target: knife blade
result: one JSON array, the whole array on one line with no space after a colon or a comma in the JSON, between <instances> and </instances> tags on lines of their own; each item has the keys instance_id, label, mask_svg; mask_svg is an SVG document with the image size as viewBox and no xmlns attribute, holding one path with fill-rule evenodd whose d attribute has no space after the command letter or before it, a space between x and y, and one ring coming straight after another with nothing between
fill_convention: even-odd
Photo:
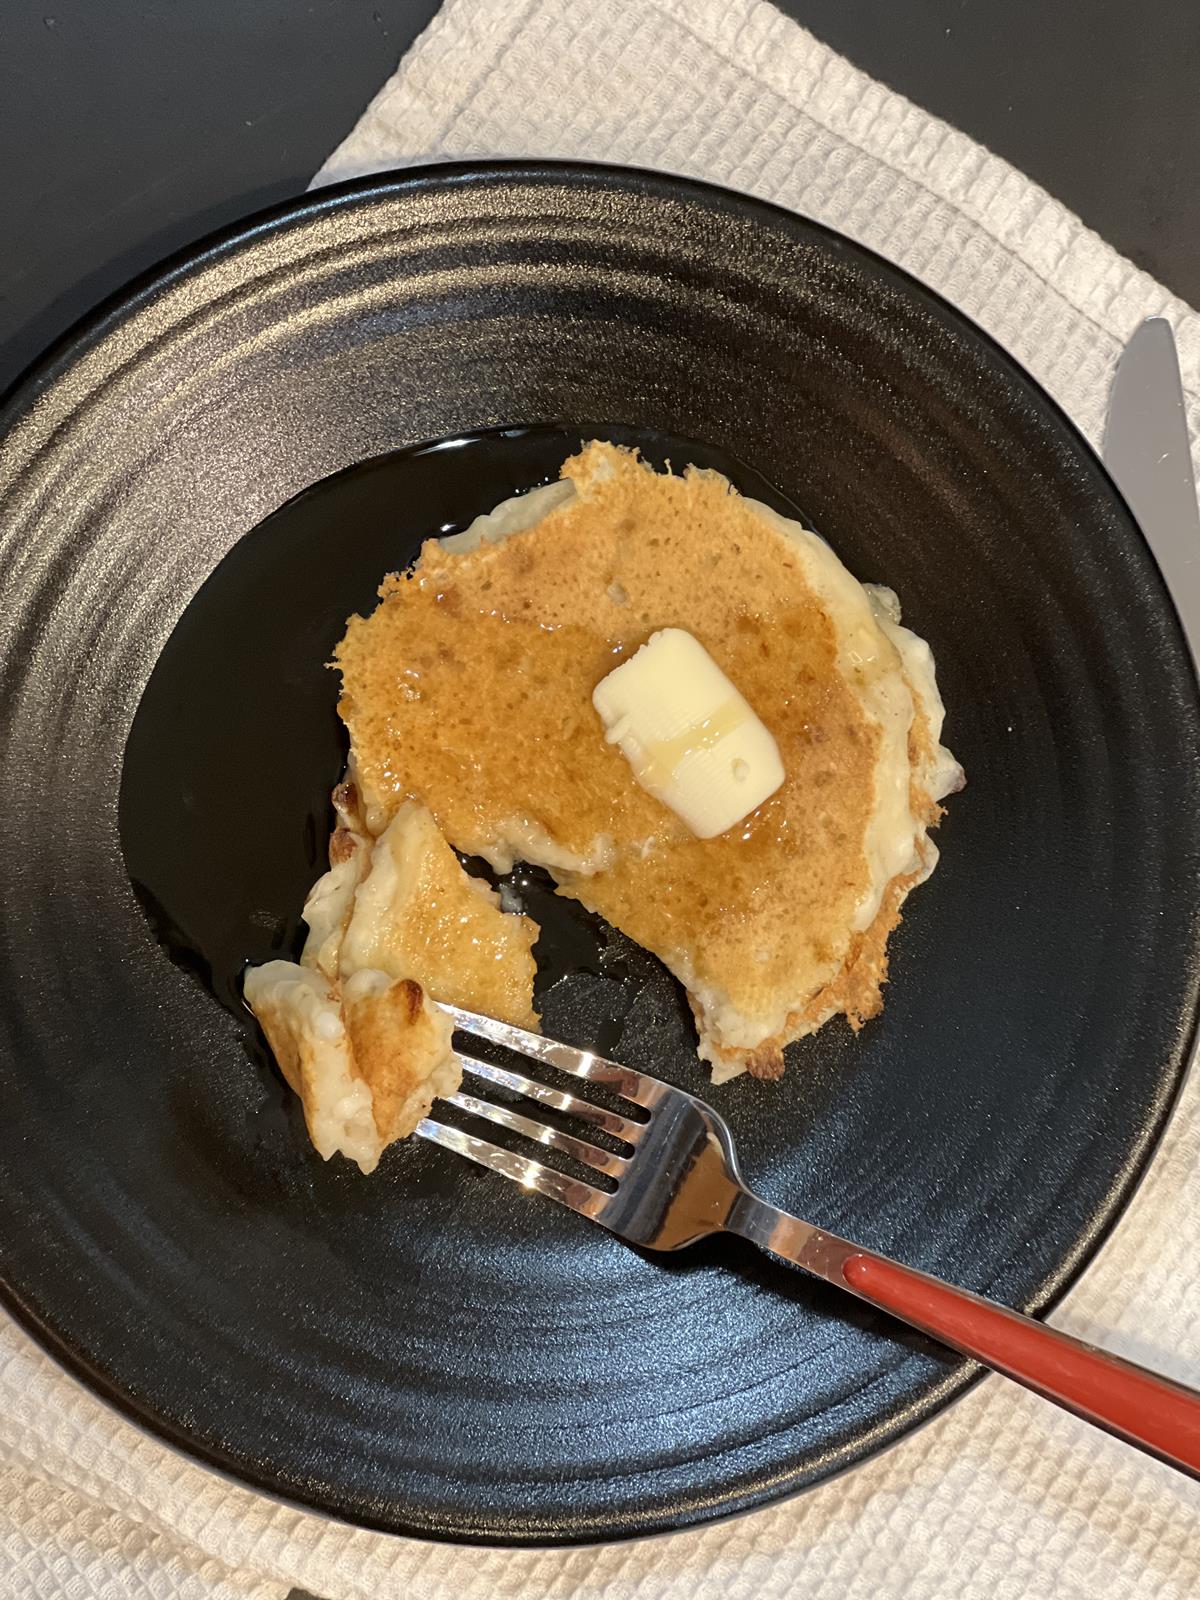
<instances>
[{"instance_id":1,"label":"knife blade","mask_svg":"<svg viewBox=\"0 0 1200 1600\"><path fill-rule=\"evenodd\" d=\"M1183 393L1174 338L1170 324L1163 317L1151 317L1138 326L1120 357L1112 386L1102 457L1140 526L1170 590L1195 661L1200 667L1200 524Z\"/></svg>"}]
</instances>

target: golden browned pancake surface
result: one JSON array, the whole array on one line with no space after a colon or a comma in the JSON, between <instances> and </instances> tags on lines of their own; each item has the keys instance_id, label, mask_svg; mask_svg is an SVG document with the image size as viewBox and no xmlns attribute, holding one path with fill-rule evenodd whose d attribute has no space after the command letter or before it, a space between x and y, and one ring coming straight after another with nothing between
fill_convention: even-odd
<instances>
[{"instance_id":1,"label":"golden browned pancake surface","mask_svg":"<svg viewBox=\"0 0 1200 1600\"><path fill-rule=\"evenodd\" d=\"M532 949L539 930L529 917L502 913L494 890L466 873L428 811L411 800L401 806L372 849L370 869L358 887L339 951L339 974L344 977L363 969L380 971L395 979L412 979L433 999L536 1030L538 1021L531 1002L535 970Z\"/></svg>"},{"instance_id":2,"label":"golden browned pancake surface","mask_svg":"<svg viewBox=\"0 0 1200 1600\"><path fill-rule=\"evenodd\" d=\"M413 574L387 578L374 614L351 620L336 657L343 676L342 708L371 831L378 833L409 796L423 802L454 846L503 863L506 852L549 864L564 888L665 960L696 996L717 996L743 1018L796 1017L804 1005L868 1016L877 1002L886 932L896 919L899 896L889 897L861 945L863 982L844 972L856 909L870 884L863 839L872 813L878 732L837 666L834 626L786 540L718 475L690 470L682 477L653 473L629 453L593 443L563 468L578 495L528 531L459 555L429 541ZM684 628L701 642L776 737L786 774L783 786L744 822L717 839L696 840L670 811L638 786L621 754L606 743L590 697L598 680L664 626ZM774 1071L770 1050L756 1065Z\"/></svg>"}]
</instances>

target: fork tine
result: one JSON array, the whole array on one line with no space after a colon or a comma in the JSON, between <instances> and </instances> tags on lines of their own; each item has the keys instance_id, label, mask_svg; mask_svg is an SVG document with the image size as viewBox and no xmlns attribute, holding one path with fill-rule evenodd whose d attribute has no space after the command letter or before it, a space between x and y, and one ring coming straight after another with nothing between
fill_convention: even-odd
<instances>
[{"instance_id":1,"label":"fork tine","mask_svg":"<svg viewBox=\"0 0 1200 1600\"><path fill-rule=\"evenodd\" d=\"M630 1144L637 1144L646 1125L623 1117L589 1101L559 1090L515 1072L460 1052L459 1057L464 1069L472 1074L522 1094L529 1098L568 1114L576 1116Z\"/></svg>"},{"instance_id":2,"label":"fork tine","mask_svg":"<svg viewBox=\"0 0 1200 1600\"><path fill-rule=\"evenodd\" d=\"M488 1120L547 1146L558 1150L613 1178L620 1178L629 1166L626 1159L570 1135L558 1129L520 1114L505 1106L465 1093L459 1092L449 1097L449 1103L471 1114Z\"/></svg>"},{"instance_id":3,"label":"fork tine","mask_svg":"<svg viewBox=\"0 0 1200 1600\"><path fill-rule=\"evenodd\" d=\"M655 1080L628 1068L546 1037L488 1017L445 1004L442 1008L451 1016L458 1028L575 1075L603 1085L637 1104L651 1109L661 1097L663 1086Z\"/></svg>"},{"instance_id":4,"label":"fork tine","mask_svg":"<svg viewBox=\"0 0 1200 1600\"><path fill-rule=\"evenodd\" d=\"M419 1136L456 1152L518 1183L527 1189L533 1189L586 1216L596 1220L610 1196L583 1181L574 1179L468 1133L430 1118L424 1118L413 1131Z\"/></svg>"}]
</instances>

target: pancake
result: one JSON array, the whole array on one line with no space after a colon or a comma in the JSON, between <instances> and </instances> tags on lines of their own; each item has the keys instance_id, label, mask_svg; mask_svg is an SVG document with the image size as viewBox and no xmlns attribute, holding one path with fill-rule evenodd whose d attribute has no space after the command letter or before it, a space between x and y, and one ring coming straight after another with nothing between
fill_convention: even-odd
<instances>
[{"instance_id":1,"label":"pancake","mask_svg":"<svg viewBox=\"0 0 1200 1600\"><path fill-rule=\"evenodd\" d=\"M311 1140L323 1158L340 1152L370 1173L387 1145L410 1134L438 1096L454 1094L461 1081L461 1068L452 1047L452 1025L437 1001L483 1012L528 1028L538 1026L532 999L536 926L529 918L502 913L498 896L487 884L465 872L427 810L412 801L401 806L377 840L364 831L354 783L345 782L333 794L338 823L330 842L331 869L314 885L303 910L310 931L300 963L273 961L247 971L243 990L288 1083L301 1098Z\"/></svg>"},{"instance_id":2,"label":"pancake","mask_svg":"<svg viewBox=\"0 0 1200 1600\"><path fill-rule=\"evenodd\" d=\"M288 1084L301 1098L310 1139L325 1160L338 1153L357 1162L364 1174L373 1171L385 1146L411 1133L438 1095L453 1094L462 1078L451 1044L452 1026L447 1016L429 1002L418 984L365 969L343 984L332 984L318 969L284 961L273 961L248 970L243 989Z\"/></svg>"},{"instance_id":3,"label":"pancake","mask_svg":"<svg viewBox=\"0 0 1200 1600\"><path fill-rule=\"evenodd\" d=\"M939 741L943 714L928 646L900 625L896 596L858 584L818 536L738 493L716 472L655 473L630 452L594 441L563 466L562 481L503 505L460 536L426 543L413 571L386 578L372 616L351 618L336 654L363 838L376 838L415 800L453 847L505 873L518 859L548 868L560 887L658 956L684 985L697 1021L700 1053L719 1080L745 1070L770 1077L783 1071L782 1047L841 1014L856 1028L881 1009L889 937L907 893L933 870L938 855L927 833L962 773ZM622 754L605 741L591 693L606 674L666 627L684 629L699 641L773 735L784 765L784 783L755 812L717 838L698 839L666 805L639 786Z\"/></svg>"},{"instance_id":4,"label":"pancake","mask_svg":"<svg viewBox=\"0 0 1200 1600\"><path fill-rule=\"evenodd\" d=\"M357 886L338 954L338 972L342 981L363 970L381 971L391 979L414 979L434 1000L492 1016L531 1030L539 1024L532 997L535 968L532 951L539 930L529 917L502 913L498 894L484 881L465 872L427 809L411 800L402 805L373 848L369 868Z\"/></svg>"}]
</instances>

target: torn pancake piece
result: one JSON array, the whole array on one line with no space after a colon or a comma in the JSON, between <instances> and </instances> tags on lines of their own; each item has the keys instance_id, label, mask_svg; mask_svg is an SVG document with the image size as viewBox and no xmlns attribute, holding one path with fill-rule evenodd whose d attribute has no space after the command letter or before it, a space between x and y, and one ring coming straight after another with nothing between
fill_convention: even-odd
<instances>
[{"instance_id":1,"label":"torn pancake piece","mask_svg":"<svg viewBox=\"0 0 1200 1600\"><path fill-rule=\"evenodd\" d=\"M273 961L247 971L244 996L262 1027L288 1085L300 1096L310 1139L325 1160L337 1152L356 1162L364 1174L373 1171L386 1145L412 1132L438 1094L454 1093L461 1075L451 1045L452 1023L411 980L394 980L381 973L361 972L341 992L318 970L287 961Z\"/></svg>"},{"instance_id":2,"label":"torn pancake piece","mask_svg":"<svg viewBox=\"0 0 1200 1600\"><path fill-rule=\"evenodd\" d=\"M409 801L401 806L370 852L370 866L356 890L340 948L339 969L343 981L366 968L416 980L434 999L534 1030L538 1022L532 999L535 968L532 950L540 929L528 916L503 912L496 892L486 882L466 872L424 806Z\"/></svg>"},{"instance_id":3,"label":"torn pancake piece","mask_svg":"<svg viewBox=\"0 0 1200 1600\"><path fill-rule=\"evenodd\" d=\"M342 982L342 1012L355 1070L370 1087L374 1122L383 1147L411 1134L421 1119L429 1113L434 1097L454 1094L461 1081L461 1069L451 1044L453 1025L445 1012L431 1002L422 987L410 978L392 978L376 970L362 969Z\"/></svg>"},{"instance_id":4,"label":"torn pancake piece","mask_svg":"<svg viewBox=\"0 0 1200 1600\"><path fill-rule=\"evenodd\" d=\"M537 1028L532 997L537 926L529 917L504 913L492 888L466 872L423 806L403 805L376 841L362 831L356 789L349 781L333 792L338 823L330 842L331 869L312 887L303 911L310 930L300 963L273 961L247 971L243 991L291 1088L301 1097L311 1141L325 1159L339 1152L370 1173L386 1146L411 1134L436 1097L453 1094L461 1081L461 1067L452 1048L452 1023L437 1001Z\"/></svg>"}]
</instances>

